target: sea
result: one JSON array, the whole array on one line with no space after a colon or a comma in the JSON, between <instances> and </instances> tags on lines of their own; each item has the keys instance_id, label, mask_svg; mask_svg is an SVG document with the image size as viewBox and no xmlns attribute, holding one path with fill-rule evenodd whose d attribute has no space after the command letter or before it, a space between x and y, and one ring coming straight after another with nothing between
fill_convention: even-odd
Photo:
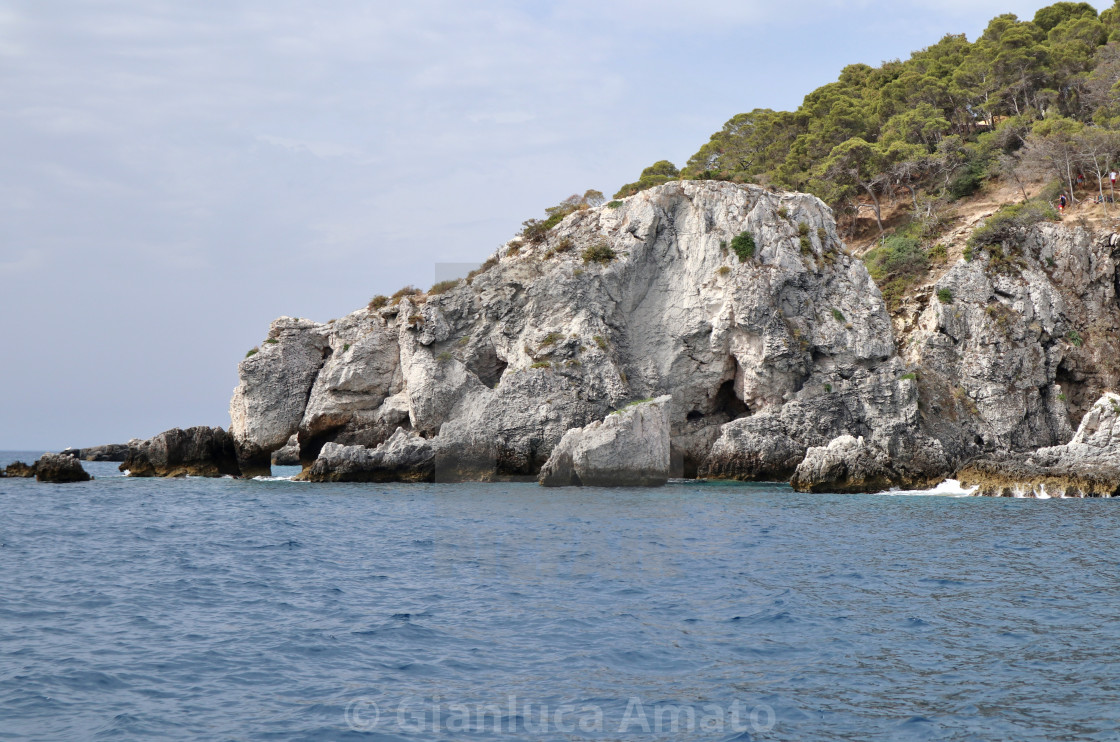
<instances>
[{"instance_id":1,"label":"sea","mask_svg":"<svg viewBox=\"0 0 1120 742\"><path fill-rule=\"evenodd\" d=\"M533 484L310 484L291 481L290 467L267 479L130 479L114 463L84 463L95 481L63 486L0 478L0 740L1120 740L1120 504L1109 500L1036 500L972 498L951 481L932 491L860 495L798 494L784 484L677 482L655 489L541 488ZM39 452L8 452L0 460L35 460Z\"/></svg>"}]
</instances>

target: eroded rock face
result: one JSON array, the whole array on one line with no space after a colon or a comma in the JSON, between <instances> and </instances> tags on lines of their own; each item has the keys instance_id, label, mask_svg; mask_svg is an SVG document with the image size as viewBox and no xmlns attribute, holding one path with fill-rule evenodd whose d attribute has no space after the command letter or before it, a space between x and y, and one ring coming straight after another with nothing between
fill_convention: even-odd
<instances>
[{"instance_id":1,"label":"eroded rock face","mask_svg":"<svg viewBox=\"0 0 1120 742\"><path fill-rule=\"evenodd\" d=\"M102 461L123 462L127 455L129 444L108 444L80 449L66 449L61 452L62 455L69 455L84 461Z\"/></svg>"},{"instance_id":2,"label":"eroded rock face","mask_svg":"<svg viewBox=\"0 0 1120 742\"><path fill-rule=\"evenodd\" d=\"M38 482L59 483L65 483L89 481L91 477L83 468L78 458L69 455L46 453L34 464L35 477Z\"/></svg>"},{"instance_id":3,"label":"eroded rock face","mask_svg":"<svg viewBox=\"0 0 1120 742\"><path fill-rule=\"evenodd\" d=\"M917 394L903 379L884 302L860 261L844 252L829 209L815 197L718 182L689 181L661 186L623 200L620 206L574 212L538 243L503 246L489 269L439 296L406 298L376 310L362 309L331 324L272 329L278 343L241 363L241 381L231 406L242 463L281 446L298 429L302 460L306 468L326 442L375 448L399 427L434 441L439 471L451 479L535 477L567 430L589 424L634 399L668 395L672 451L682 474L750 478L789 477L809 446L824 445L840 434L867 435L880 426L917 420ZM727 245L743 231L754 237L755 251L741 260ZM586 247L607 244L617 256L604 264L582 260ZM306 350L281 359L279 351L289 345ZM308 398L300 410L295 389L306 386Z\"/></svg>"},{"instance_id":4,"label":"eroded rock face","mask_svg":"<svg viewBox=\"0 0 1120 742\"><path fill-rule=\"evenodd\" d=\"M971 262L959 261L936 285L950 301L932 300L916 321L916 327L903 345L902 358L920 374L925 429L942 441L951 459L960 461L979 454L1031 450L1063 443L1073 435L1072 421L1078 421L1103 391L1120 386L1120 305L1117 301L1118 266L1116 241L1109 236L1095 238L1080 227L1046 223L1024 231L1016 241L975 251Z\"/></svg>"},{"instance_id":5,"label":"eroded rock face","mask_svg":"<svg viewBox=\"0 0 1120 742\"><path fill-rule=\"evenodd\" d=\"M996 496L1037 497L1120 497L1120 394L1106 393L1092 406L1083 418L1073 439L1066 445L1046 447L1029 454L1004 454L977 459L966 466L956 476L964 486L979 488L977 494Z\"/></svg>"},{"instance_id":6,"label":"eroded rock face","mask_svg":"<svg viewBox=\"0 0 1120 742\"><path fill-rule=\"evenodd\" d=\"M319 372L330 353L329 327L306 320L282 317L272 323L266 340L256 353L242 361L238 368L240 383L235 390L230 406L231 425L230 432L235 446L240 470L246 477L271 474L270 459L272 451L281 448L298 429L308 403L308 398Z\"/></svg>"},{"instance_id":7,"label":"eroded rock face","mask_svg":"<svg viewBox=\"0 0 1120 742\"><path fill-rule=\"evenodd\" d=\"M670 434L669 413L672 397L665 395L653 400L636 403L583 427L568 430L540 471L539 482L546 486L659 486L668 480L670 473Z\"/></svg>"},{"instance_id":8,"label":"eroded rock face","mask_svg":"<svg viewBox=\"0 0 1120 742\"><path fill-rule=\"evenodd\" d=\"M432 442L399 428L392 436L374 449L356 445L348 446L332 443L325 444L315 462L305 474L304 479L315 482L382 482L393 481L430 482L434 480L435 460L435 449Z\"/></svg>"},{"instance_id":9,"label":"eroded rock face","mask_svg":"<svg viewBox=\"0 0 1120 742\"><path fill-rule=\"evenodd\" d=\"M199 426L184 430L176 428L164 432L148 440L130 444L128 456L119 468L134 477L170 477L193 476L211 477L240 475L233 439L226 431L219 427L214 428Z\"/></svg>"}]
</instances>

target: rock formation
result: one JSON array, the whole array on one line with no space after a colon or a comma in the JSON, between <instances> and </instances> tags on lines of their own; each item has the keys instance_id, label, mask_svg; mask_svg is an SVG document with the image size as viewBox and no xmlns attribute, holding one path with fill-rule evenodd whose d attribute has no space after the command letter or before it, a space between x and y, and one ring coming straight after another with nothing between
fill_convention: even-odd
<instances>
[{"instance_id":1,"label":"rock formation","mask_svg":"<svg viewBox=\"0 0 1120 742\"><path fill-rule=\"evenodd\" d=\"M68 455L84 461L94 461L123 462L127 457L129 445L139 443L138 439L125 444L109 444L79 449L68 448L62 451L61 455Z\"/></svg>"},{"instance_id":2,"label":"rock formation","mask_svg":"<svg viewBox=\"0 0 1120 742\"><path fill-rule=\"evenodd\" d=\"M564 435L541 470L538 481L545 486L655 486L664 484L670 476L671 453L669 411L672 399L669 394L655 399L634 403L584 427L570 429Z\"/></svg>"},{"instance_id":3,"label":"rock formation","mask_svg":"<svg viewBox=\"0 0 1120 742\"><path fill-rule=\"evenodd\" d=\"M398 295L326 324L288 318L276 319L259 351L242 361L231 407L231 434L243 474L267 473L270 455L296 436L306 479L359 478L453 481L537 477L568 431L598 421L630 400L666 395L672 459L684 477L786 480L810 490L909 487L937 481L974 457L1063 444L1095 397L1120 383L1120 309L1117 305L1117 240L1055 223L1028 228L1010 242L982 248L950 268L912 316L892 318L862 263L843 248L829 209L815 197L722 182L686 181L665 184L603 207L575 211L542 237L510 240L474 274L448 290Z\"/></svg>"},{"instance_id":4,"label":"rock formation","mask_svg":"<svg viewBox=\"0 0 1120 742\"><path fill-rule=\"evenodd\" d=\"M232 438L226 431L219 427L213 428L201 426L184 430L176 428L164 432L148 440L130 443L128 455L119 468L134 477L172 477L193 476L214 477L226 475L237 476L240 472Z\"/></svg>"},{"instance_id":5,"label":"rock formation","mask_svg":"<svg viewBox=\"0 0 1120 742\"><path fill-rule=\"evenodd\" d=\"M293 434L285 445L272 453L271 460L272 465L287 466L299 465L300 461L299 456L299 446L297 434Z\"/></svg>"},{"instance_id":6,"label":"rock formation","mask_svg":"<svg viewBox=\"0 0 1120 742\"><path fill-rule=\"evenodd\" d=\"M5 467L5 476L12 478L33 478L35 475L35 470L33 465L29 465L19 461L15 461Z\"/></svg>"},{"instance_id":7,"label":"rock formation","mask_svg":"<svg viewBox=\"0 0 1120 742\"><path fill-rule=\"evenodd\" d=\"M51 483L65 483L89 481L91 477L83 468L80 462L75 456L51 453L46 453L38 460L34 466L35 477L37 481Z\"/></svg>"},{"instance_id":8,"label":"rock formation","mask_svg":"<svg viewBox=\"0 0 1120 742\"><path fill-rule=\"evenodd\" d=\"M1040 497L1120 497L1120 394L1108 393L1101 397L1083 418L1076 433L1068 444L1042 448L1030 454L1006 454L974 460L957 474L963 486L979 488L978 494L997 496Z\"/></svg>"},{"instance_id":9,"label":"rock formation","mask_svg":"<svg viewBox=\"0 0 1120 742\"><path fill-rule=\"evenodd\" d=\"M302 478L315 482L385 482L389 481L432 482L435 476L435 450L431 442L417 435L398 428L390 438L373 449L358 445L325 444L315 462Z\"/></svg>"}]
</instances>

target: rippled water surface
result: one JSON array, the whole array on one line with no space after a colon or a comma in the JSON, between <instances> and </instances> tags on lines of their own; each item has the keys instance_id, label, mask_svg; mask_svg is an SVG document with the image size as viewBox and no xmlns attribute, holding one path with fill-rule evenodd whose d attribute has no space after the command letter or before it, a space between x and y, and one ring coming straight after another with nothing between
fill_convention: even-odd
<instances>
[{"instance_id":1,"label":"rippled water surface","mask_svg":"<svg viewBox=\"0 0 1120 742\"><path fill-rule=\"evenodd\" d=\"M1040 501L942 497L799 495L782 486L678 484L655 490L541 489L534 485L309 485L287 481L133 480L115 477L115 464L85 464L97 480L68 486L0 479L0 739L560 739L991 740L1120 739L1120 597L1116 502Z\"/></svg>"}]
</instances>

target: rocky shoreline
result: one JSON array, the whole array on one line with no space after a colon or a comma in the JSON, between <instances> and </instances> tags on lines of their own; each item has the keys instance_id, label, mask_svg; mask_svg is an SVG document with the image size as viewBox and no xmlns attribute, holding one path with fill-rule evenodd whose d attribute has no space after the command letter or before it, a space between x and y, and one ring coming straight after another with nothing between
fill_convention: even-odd
<instances>
[{"instance_id":1,"label":"rocky shoreline","mask_svg":"<svg viewBox=\"0 0 1120 742\"><path fill-rule=\"evenodd\" d=\"M548 232L511 239L469 278L424 292L403 291L326 324L286 317L273 321L265 341L240 363L229 428L191 428L129 443L121 468L134 476L257 476L270 474L272 463L299 463L308 482L537 480L546 485L657 485L671 477L781 481L807 492L866 492L929 487L953 475L985 494L1118 495L1119 436L1107 434L1120 387L1120 237L1049 222L1022 229L999 245L987 245L951 266L912 316L893 317L863 264L842 244L830 208L813 196L713 181L681 181L659 186L601 207L576 210Z\"/></svg>"}]
</instances>

